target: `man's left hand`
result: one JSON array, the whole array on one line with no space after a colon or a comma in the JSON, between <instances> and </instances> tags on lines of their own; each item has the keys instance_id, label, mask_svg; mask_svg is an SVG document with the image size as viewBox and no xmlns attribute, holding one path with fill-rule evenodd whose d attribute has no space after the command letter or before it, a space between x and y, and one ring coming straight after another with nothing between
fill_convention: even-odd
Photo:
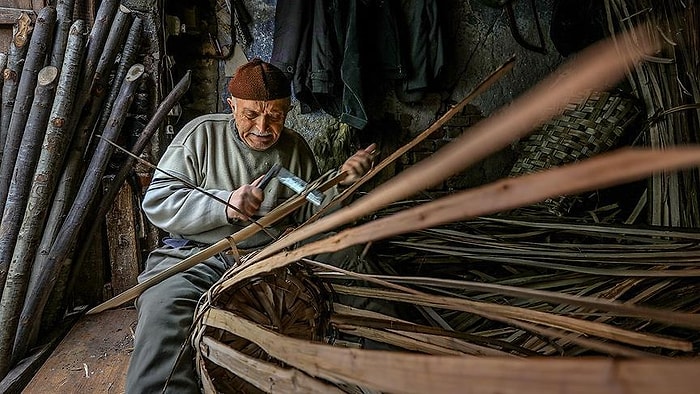
<instances>
[{"instance_id":1,"label":"man's left hand","mask_svg":"<svg viewBox=\"0 0 700 394\"><path fill-rule=\"evenodd\" d=\"M368 172L372 165L372 162L375 156L375 152L377 145L373 143L366 148L358 151L352 156L346 160L341 167L340 170L345 172L346 174L345 178L340 183L341 185L348 186L352 184Z\"/></svg>"}]
</instances>

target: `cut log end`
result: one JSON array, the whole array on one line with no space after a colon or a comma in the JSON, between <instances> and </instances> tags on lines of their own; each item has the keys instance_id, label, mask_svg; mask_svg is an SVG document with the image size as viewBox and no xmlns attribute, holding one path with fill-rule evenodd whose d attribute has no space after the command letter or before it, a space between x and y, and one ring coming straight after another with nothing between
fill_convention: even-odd
<instances>
[{"instance_id":1,"label":"cut log end","mask_svg":"<svg viewBox=\"0 0 700 394\"><path fill-rule=\"evenodd\" d=\"M59 71L57 67L53 66L44 67L38 74L37 79L38 85L44 86L53 83L57 79Z\"/></svg>"},{"instance_id":2,"label":"cut log end","mask_svg":"<svg viewBox=\"0 0 700 394\"><path fill-rule=\"evenodd\" d=\"M129 70L127 75L125 79L128 81L133 81L137 80L141 77L142 77L145 72L145 67L141 64L134 64Z\"/></svg>"},{"instance_id":3,"label":"cut log end","mask_svg":"<svg viewBox=\"0 0 700 394\"><path fill-rule=\"evenodd\" d=\"M127 14L131 13L131 9L130 9L122 4L120 4L119 7L119 12L121 12Z\"/></svg>"}]
</instances>

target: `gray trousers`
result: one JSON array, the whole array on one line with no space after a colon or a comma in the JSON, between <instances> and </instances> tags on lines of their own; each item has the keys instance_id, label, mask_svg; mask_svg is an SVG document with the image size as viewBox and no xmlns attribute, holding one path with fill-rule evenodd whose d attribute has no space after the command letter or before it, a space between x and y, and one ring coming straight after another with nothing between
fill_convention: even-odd
<instances>
[{"instance_id":1,"label":"gray trousers","mask_svg":"<svg viewBox=\"0 0 700 394\"><path fill-rule=\"evenodd\" d=\"M228 267L227 261L222 257L217 255L144 291L139 297L136 303L138 318L134 341L134 347L127 373L126 394L162 393L167 382L166 393L200 393L193 357L193 349L187 341L195 309L202 294L218 281ZM140 282L200 251L202 247L173 248L166 246L155 250L149 255L144 272L139 278Z\"/></svg>"},{"instance_id":2,"label":"gray trousers","mask_svg":"<svg viewBox=\"0 0 700 394\"><path fill-rule=\"evenodd\" d=\"M200 389L196 372L192 347L187 341L195 310L201 295L219 280L229 265L225 257L217 255L184 272L179 273L144 291L136 302L138 318L134 342L134 348L127 373L126 394L162 393L167 381L166 393L199 393ZM173 248L166 246L155 250L149 255L144 272L138 277L141 282L203 249L198 247ZM371 273L371 268L358 266L358 258L362 245L316 256L315 259L347 269ZM358 307L367 307L371 310L380 310L379 306L375 307L371 300L369 306L358 304L350 300L348 304Z\"/></svg>"}]
</instances>

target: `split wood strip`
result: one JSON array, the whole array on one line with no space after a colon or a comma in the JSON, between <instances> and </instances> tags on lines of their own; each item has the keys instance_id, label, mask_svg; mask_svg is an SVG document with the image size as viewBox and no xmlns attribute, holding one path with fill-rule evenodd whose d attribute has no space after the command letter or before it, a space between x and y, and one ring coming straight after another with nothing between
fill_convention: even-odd
<instances>
[{"instance_id":1,"label":"split wood strip","mask_svg":"<svg viewBox=\"0 0 700 394\"><path fill-rule=\"evenodd\" d=\"M548 326L596 335L604 338L617 340L640 346L653 346L650 341L658 340L657 346L669 346L673 349L688 351L692 350L692 344L682 341L655 339L655 336L635 333L613 327L608 328L600 323L594 323L589 326L587 321L552 314L547 312L533 311L523 308L500 305L451 297L438 296L422 293L416 290L385 281L374 276L355 273L325 264L304 259L304 261L332 271L343 272L350 276L381 285L398 291L391 291L358 287L350 287L339 285L332 285L335 291L341 294L382 299L448 309L458 310L483 316L487 318L522 327L541 334L558 338L563 336L559 333L553 333L531 325L525 325L517 320L524 320ZM685 325L694 328L700 325L700 315L689 314L669 313L673 316L665 315L664 311L652 311L656 315L663 315L665 321L671 321L671 324ZM591 344L598 349L602 349L602 345ZM230 288L223 285L217 289L225 289ZM587 326L587 330L581 329Z\"/></svg>"},{"instance_id":2,"label":"split wood strip","mask_svg":"<svg viewBox=\"0 0 700 394\"><path fill-rule=\"evenodd\" d=\"M37 286L32 294L28 295L23 313L32 317L26 328L17 331L17 342L24 341L28 337L31 344L38 334L41 316L57 278L60 268L68 258L77 241L79 231L86 218L87 210L94 200L97 192L99 183L106 168L113 149L107 142L101 141L92 157L76 198L47 257L47 263L37 280ZM133 100L138 83L144 74L144 65L136 64L130 70L122 85L121 91L108 123L108 128L104 130L103 136L110 141L117 138L125 121L127 112ZM22 356L15 353L15 357Z\"/></svg>"},{"instance_id":3,"label":"split wood strip","mask_svg":"<svg viewBox=\"0 0 700 394\"><path fill-rule=\"evenodd\" d=\"M593 90L602 90L621 78L628 67L642 60L643 56L654 53L659 45L648 35L641 35L642 27L617 38L615 43L609 39L595 44L583 51L572 61L559 68L556 72L499 112L479 122L467 132L428 158L399 174L352 204L287 235L279 241L265 248L253 261L259 261L289 246L308 238L331 230L384 207L391 203L410 196L431 186L462 170L526 135L543 122L562 111L569 102L576 100Z\"/></svg>"},{"instance_id":4,"label":"split wood strip","mask_svg":"<svg viewBox=\"0 0 700 394\"><path fill-rule=\"evenodd\" d=\"M601 323L588 321L524 308L473 301L453 297L435 296L427 294L412 294L368 288L333 285L333 290L340 294L379 298L391 301L395 301L455 310L476 314L494 320L512 324L514 320L527 322L595 336L636 346L647 347L663 347L687 352L692 350L692 343L681 340L660 337L646 333L634 332Z\"/></svg>"},{"instance_id":5,"label":"split wood strip","mask_svg":"<svg viewBox=\"0 0 700 394\"><path fill-rule=\"evenodd\" d=\"M656 171L668 171L700 164L700 148L692 147L658 151L638 149L622 149L573 164L540 172L503 180L442 198L341 232L326 239L307 244L295 250L279 253L255 264L246 266L222 286L227 287L236 282L285 265L299 259L320 253L337 251L349 246L356 245L404 233L432 227L442 224L476 217L528 205L551 197L577 193L640 179Z\"/></svg>"},{"instance_id":6,"label":"split wood strip","mask_svg":"<svg viewBox=\"0 0 700 394\"><path fill-rule=\"evenodd\" d=\"M296 195L260 219L237 232L194 255L163 271L145 281L89 310L86 314L95 314L121 305L139 296L142 292L179 272L185 271L204 260L229 249L234 245L261 231L261 227L269 227L304 205L307 201L304 195ZM346 174L340 173L317 188L322 193L339 183Z\"/></svg>"},{"instance_id":7,"label":"split wood strip","mask_svg":"<svg viewBox=\"0 0 700 394\"><path fill-rule=\"evenodd\" d=\"M673 229L660 227L652 228L641 228L629 226L609 225L600 225L573 223L567 223L547 222L535 220L529 221L489 216L480 219L484 220L509 225L531 227L541 229L566 230L566 231L591 233L596 234L611 234L618 238L619 236L634 235L652 238L656 237L664 239L670 238L696 241L700 240L700 232L693 232L682 229Z\"/></svg>"},{"instance_id":8,"label":"split wood strip","mask_svg":"<svg viewBox=\"0 0 700 394\"><path fill-rule=\"evenodd\" d=\"M252 341L274 357L311 375L337 382L345 382L380 391L400 393L462 393L467 389L472 393L492 393L521 394L549 392L572 393L618 393L622 390L627 393L657 393L662 392L695 393L700 382L697 372L700 362L696 360L664 360L650 359L630 360L591 358L528 358L523 360L510 358L434 356L398 352L374 351L342 348L290 338L261 327L231 313L217 309L210 309L204 316L204 324L222 329Z\"/></svg>"},{"instance_id":9,"label":"split wood strip","mask_svg":"<svg viewBox=\"0 0 700 394\"><path fill-rule=\"evenodd\" d=\"M374 275L373 278L394 283L399 283L423 286L431 286L489 293L517 297L523 299L534 299L549 302L602 310L608 312L614 312L619 316L640 317L670 324L681 324L685 322L694 328L700 328L700 317L697 315L679 312L657 309L595 297L585 296L578 296L559 292L526 288L492 283L487 283L464 280L456 280L422 277L410 277ZM366 280L367 275L358 275L362 280ZM693 316L693 320L687 321L688 316Z\"/></svg>"},{"instance_id":10,"label":"split wood strip","mask_svg":"<svg viewBox=\"0 0 700 394\"><path fill-rule=\"evenodd\" d=\"M200 348L203 356L244 379L258 388L266 392L295 393L316 393L320 394L333 393L340 394L345 392L327 383L311 377L300 371L292 368L285 368L253 358L228 347L224 344L208 336L203 336ZM204 391L208 393L215 394L216 391Z\"/></svg>"},{"instance_id":11,"label":"split wood strip","mask_svg":"<svg viewBox=\"0 0 700 394\"><path fill-rule=\"evenodd\" d=\"M478 356L519 357L511 353L495 349L476 343L476 341L491 343L495 346L501 346L500 342L491 340L487 338L472 335L456 331L451 331L436 327L420 326L420 330L409 328L412 327L418 327L415 323L403 320L376 312L368 310L356 308L335 302L332 309L333 313L331 317L331 322L334 323L347 317L349 322L367 321L365 319L372 319L387 322L390 328L398 324L400 328L404 328L400 330L404 335L415 337L420 336L424 340L445 347L457 350L463 353ZM399 331L398 327L395 331Z\"/></svg>"}]
</instances>

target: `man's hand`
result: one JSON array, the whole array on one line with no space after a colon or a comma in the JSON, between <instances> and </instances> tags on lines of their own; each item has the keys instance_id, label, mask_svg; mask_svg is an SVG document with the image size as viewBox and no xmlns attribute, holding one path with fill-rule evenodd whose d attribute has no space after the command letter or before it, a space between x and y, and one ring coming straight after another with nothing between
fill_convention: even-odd
<instances>
[{"instance_id":1,"label":"man's hand","mask_svg":"<svg viewBox=\"0 0 700 394\"><path fill-rule=\"evenodd\" d=\"M372 162L374 158L376 147L376 143L373 143L365 149L358 151L352 156L346 160L340 168L341 172L346 172L346 177L339 183L344 186L348 186L352 184L369 171L372 165Z\"/></svg>"},{"instance_id":2,"label":"man's hand","mask_svg":"<svg viewBox=\"0 0 700 394\"><path fill-rule=\"evenodd\" d=\"M240 187L231 193L228 200L229 204L234 206L239 209L241 213L237 212L230 207L226 207L226 214L229 221L247 220L257 212L264 198L264 191L256 186L261 181L264 175L256 179L251 185L247 184Z\"/></svg>"}]
</instances>

